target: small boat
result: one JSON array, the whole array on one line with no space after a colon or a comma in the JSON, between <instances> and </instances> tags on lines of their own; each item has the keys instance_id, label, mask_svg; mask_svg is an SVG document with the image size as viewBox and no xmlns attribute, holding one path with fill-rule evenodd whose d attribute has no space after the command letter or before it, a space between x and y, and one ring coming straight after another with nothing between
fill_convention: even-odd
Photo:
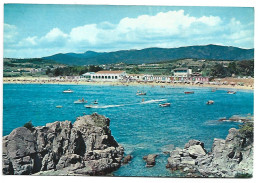
<instances>
[{"instance_id":1,"label":"small boat","mask_svg":"<svg viewBox=\"0 0 260 183\"><path fill-rule=\"evenodd\" d=\"M93 108L93 105L86 105L83 107L89 108Z\"/></svg>"},{"instance_id":2,"label":"small boat","mask_svg":"<svg viewBox=\"0 0 260 183\"><path fill-rule=\"evenodd\" d=\"M97 104L98 104L98 100L96 100L92 103Z\"/></svg>"},{"instance_id":3,"label":"small boat","mask_svg":"<svg viewBox=\"0 0 260 183\"><path fill-rule=\"evenodd\" d=\"M74 104L82 104L87 103L87 101L79 99L80 100L74 101Z\"/></svg>"},{"instance_id":4,"label":"small boat","mask_svg":"<svg viewBox=\"0 0 260 183\"><path fill-rule=\"evenodd\" d=\"M209 105L214 104L214 101L213 100L209 100L209 102L208 100L206 104Z\"/></svg>"},{"instance_id":5,"label":"small boat","mask_svg":"<svg viewBox=\"0 0 260 183\"><path fill-rule=\"evenodd\" d=\"M63 93L73 93L73 91L69 89L68 90L64 90Z\"/></svg>"},{"instance_id":6,"label":"small boat","mask_svg":"<svg viewBox=\"0 0 260 183\"><path fill-rule=\"evenodd\" d=\"M63 108L61 107L63 106L60 105L56 106L56 108Z\"/></svg>"},{"instance_id":7,"label":"small boat","mask_svg":"<svg viewBox=\"0 0 260 183\"><path fill-rule=\"evenodd\" d=\"M170 105L170 103L165 103L163 104L159 104L159 106L164 107L169 107Z\"/></svg>"},{"instance_id":8,"label":"small boat","mask_svg":"<svg viewBox=\"0 0 260 183\"><path fill-rule=\"evenodd\" d=\"M234 91L229 91L226 93L231 94L236 94L236 92Z\"/></svg>"},{"instance_id":9,"label":"small boat","mask_svg":"<svg viewBox=\"0 0 260 183\"><path fill-rule=\"evenodd\" d=\"M194 94L194 91L185 91L187 92L183 92L186 94Z\"/></svg>"},{"instance_id":10,"label":"small boat","mask_svg":"<svg viewBox=\"0 0 260 183\"><path fill-rule=\"evenodd\" d=\"M146 93L142 91L142 92L137 91L136 95L146 95Z\"/></svg>"}]
</instances>

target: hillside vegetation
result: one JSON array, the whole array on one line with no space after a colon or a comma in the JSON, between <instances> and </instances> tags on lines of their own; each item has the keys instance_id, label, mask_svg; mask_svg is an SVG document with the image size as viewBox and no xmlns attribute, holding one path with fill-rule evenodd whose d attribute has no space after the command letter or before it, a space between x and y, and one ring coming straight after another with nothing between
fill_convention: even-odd
<instances>
[{"instance_id":1,"label":"hillside vegetation","mask_svg":"<svg viewBox=\"0 0 260 183\"><path fill-rule=\"evenodd\" d=\"M50 60L54 60L60 63L72 65L95 65L104 64L119 63L121 62L129 64L134 64L151 63L189 58L194 59L219 60L234 60L238 61L245 60L250 60L254 58L254 49L243 49L235 47L226 46L210 45L204 46L191 46L176 48L149 48L138 50L124 50L112 52L99 52L88 51L82 54L70 53L63 54L61 53L46 57L43 57L43 59Z\"/></svg>"}]
</instances>

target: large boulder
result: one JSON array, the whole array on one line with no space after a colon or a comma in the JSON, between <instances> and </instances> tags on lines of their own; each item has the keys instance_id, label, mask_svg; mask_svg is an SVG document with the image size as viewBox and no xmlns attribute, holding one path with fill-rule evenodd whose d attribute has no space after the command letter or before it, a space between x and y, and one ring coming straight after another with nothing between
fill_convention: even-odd
<instances>
[{"instance_id":1,"label":"large boulder","mask_svg":"<svg viewBox=\"0 0 260 183\"><path fill-rule=\"evenodd\" d=\"M146 162L146 167L152 167L156 164L155 159L158 155L154 154L149 154L148 156L144 156L143 158Z\"/></svg>"},{"instance_id":2,"label":"large boulder","mask_svg":"<svg viewBox=\"0 0 260 183\"><path fill-rule=\"evenodd\" d=\"M214 139L213 146L212 144L211 152L207 153L204 147L204 143L197 140L191 140L185 145L184 149L177 148L170 153L166 167L171 169L176 170L180 169L186 172L189 172L189 177L193 171L193 176L212 177L234 177L240 174L252 174L253 170L253 143L244 144L245 139L236 128L231 128L228 135L227 135L226 139Z\"/></svg>"},{"instance_id":3,"label":"large boulder","mask_svg":"<svg viewBox=\"0 0 260 183\"><path fill-rule=\"evenodd\" d=\"M203 149L201 145L192 145L194 146L190 146L187 151L188 151L189 155L195 159L199 156L203 156L207 154L206 153L205 149Z\"/></svg>"},{"instance_id":4,"label":"large boulder","mask_svg":"<svg viewBox=\"0 0 260 183\"><path fill-rule=\"evenodd\" d=\"M89 175L104 175L120 167L124 152L123 147L118 144L113 137L109 128L109 119L103 116L93 113L95 114L78 117L74 124L69 121L49 123L42 127L36 127L31 131L25 127L21 127L13 130L9 135L3 137L3 174L16 174L20 175L24 174L53 175L61 174L62 175L80 175L84 174Z\"/></svg>"}]
</instances>

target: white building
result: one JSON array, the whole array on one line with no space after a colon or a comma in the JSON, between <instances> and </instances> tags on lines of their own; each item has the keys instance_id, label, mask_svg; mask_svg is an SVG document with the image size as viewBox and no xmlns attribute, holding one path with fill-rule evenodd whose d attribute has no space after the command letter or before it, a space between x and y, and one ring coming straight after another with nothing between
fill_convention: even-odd
<instances>
[{"instance_id":1,"label":"white building","mask_svg":"<svg viewBox=\"0 0 260 183\"><path fill-rule=\"evenodd\" d=\"M86 73L82 75L83 78L93 81L118 81L124 79L125 79L126 75L126 72L124 71L99 71L95 73L93 72Z\"/></svg>"},{"instance_id":2,"label":"white building","mask_svg":"<svg viewBox=\"0 0 260 183\"><path fill-rule=\"evenodd\" d=\"M174 76L175 80L185 80L190 77L192 73L192 69L184 68L176 68L178 69L174 69Z\"/></svg>"},{"instance_id":3,"label":"white building","mask_svg":"<svg viewBox=\"0 0 260 183\"><path fill-rule=\"evenodd\" d=\"M88 72L83 74L79 77L82 79L89 80L90 81L92 77L93 74L94 76L95 72Z\"/></svg>"}]
</instances>

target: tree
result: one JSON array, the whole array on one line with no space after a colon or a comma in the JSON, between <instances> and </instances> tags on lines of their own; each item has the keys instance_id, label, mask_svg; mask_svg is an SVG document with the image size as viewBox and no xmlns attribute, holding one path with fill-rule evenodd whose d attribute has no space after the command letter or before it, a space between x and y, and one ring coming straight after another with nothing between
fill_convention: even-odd
<instances>
[{"instance_id":1,"label":"tree","mask_svg":"<svg viewBox=\"0 0 260 183\"><path fill-rule=\"evenodd\" d=\"M141 71L140 70L138 66L136 66L132 68L131 71L132 73L137 74Z\"/></svg>"},{"instance_id":2,"label":"tree","mask_svg":"<svg viewBox=\"0 0 260 183\"><path fill-rule=\"evenodd\" d=\"M102 68L98 66L90 65L89 68L89 72L97 72L104 69L102 69Z\"/></svg>"},{"instance_id":3,"label":"tree","mask_svg":"<svg viewBox=\"0 0 260 183\"><path fill-rule=\"evenodd\" d=\"M47 68L46 73L46 75L49 75L51 73L51 69L49 68Z\"/></svg>"},{"instance_id":4,"label":"tree","mask_svg":"<svg viewBox=\"0 0 260 183\"><path fill-rule=\"evenodd\" d=\"M254 75L254 61L241 61L239 62L238 63L238 70L239 74L245 76L249 76L253 77Z\"/></svg>"},{"instance_id":5,"label":"tree","mask_svg":"<svg viewBox=\"0 0 260 183\"><path fill-rule=\"evenodd\" d=\"M231 74L238 74L237 67L237 65L235 61L231 62L230 62L228 66L228 69Z\"/></svg>"},{"instance_id":6,"label":"tree","mask_svg":"<svg viewBox=\"0 0 260 183\"><path fill-rule=\"evenodd\" d=\"M60 76L62 74L61 69L62 68L57 68L55 69L54 70L54 76Z\"/></svg>"},{"instance_id":7,"label":"tree","mask_svg":"<svg viewBox=\"0 0 260 183\"><path fill-rule=\"evenodd\" d=\"M228 68L226 68L221 64L218 64L214 65L210 72L210 75L214 77L218 77L223 78L229 76L230 76L230 74L227 69Z\"/></svg>"}]
</instances>

